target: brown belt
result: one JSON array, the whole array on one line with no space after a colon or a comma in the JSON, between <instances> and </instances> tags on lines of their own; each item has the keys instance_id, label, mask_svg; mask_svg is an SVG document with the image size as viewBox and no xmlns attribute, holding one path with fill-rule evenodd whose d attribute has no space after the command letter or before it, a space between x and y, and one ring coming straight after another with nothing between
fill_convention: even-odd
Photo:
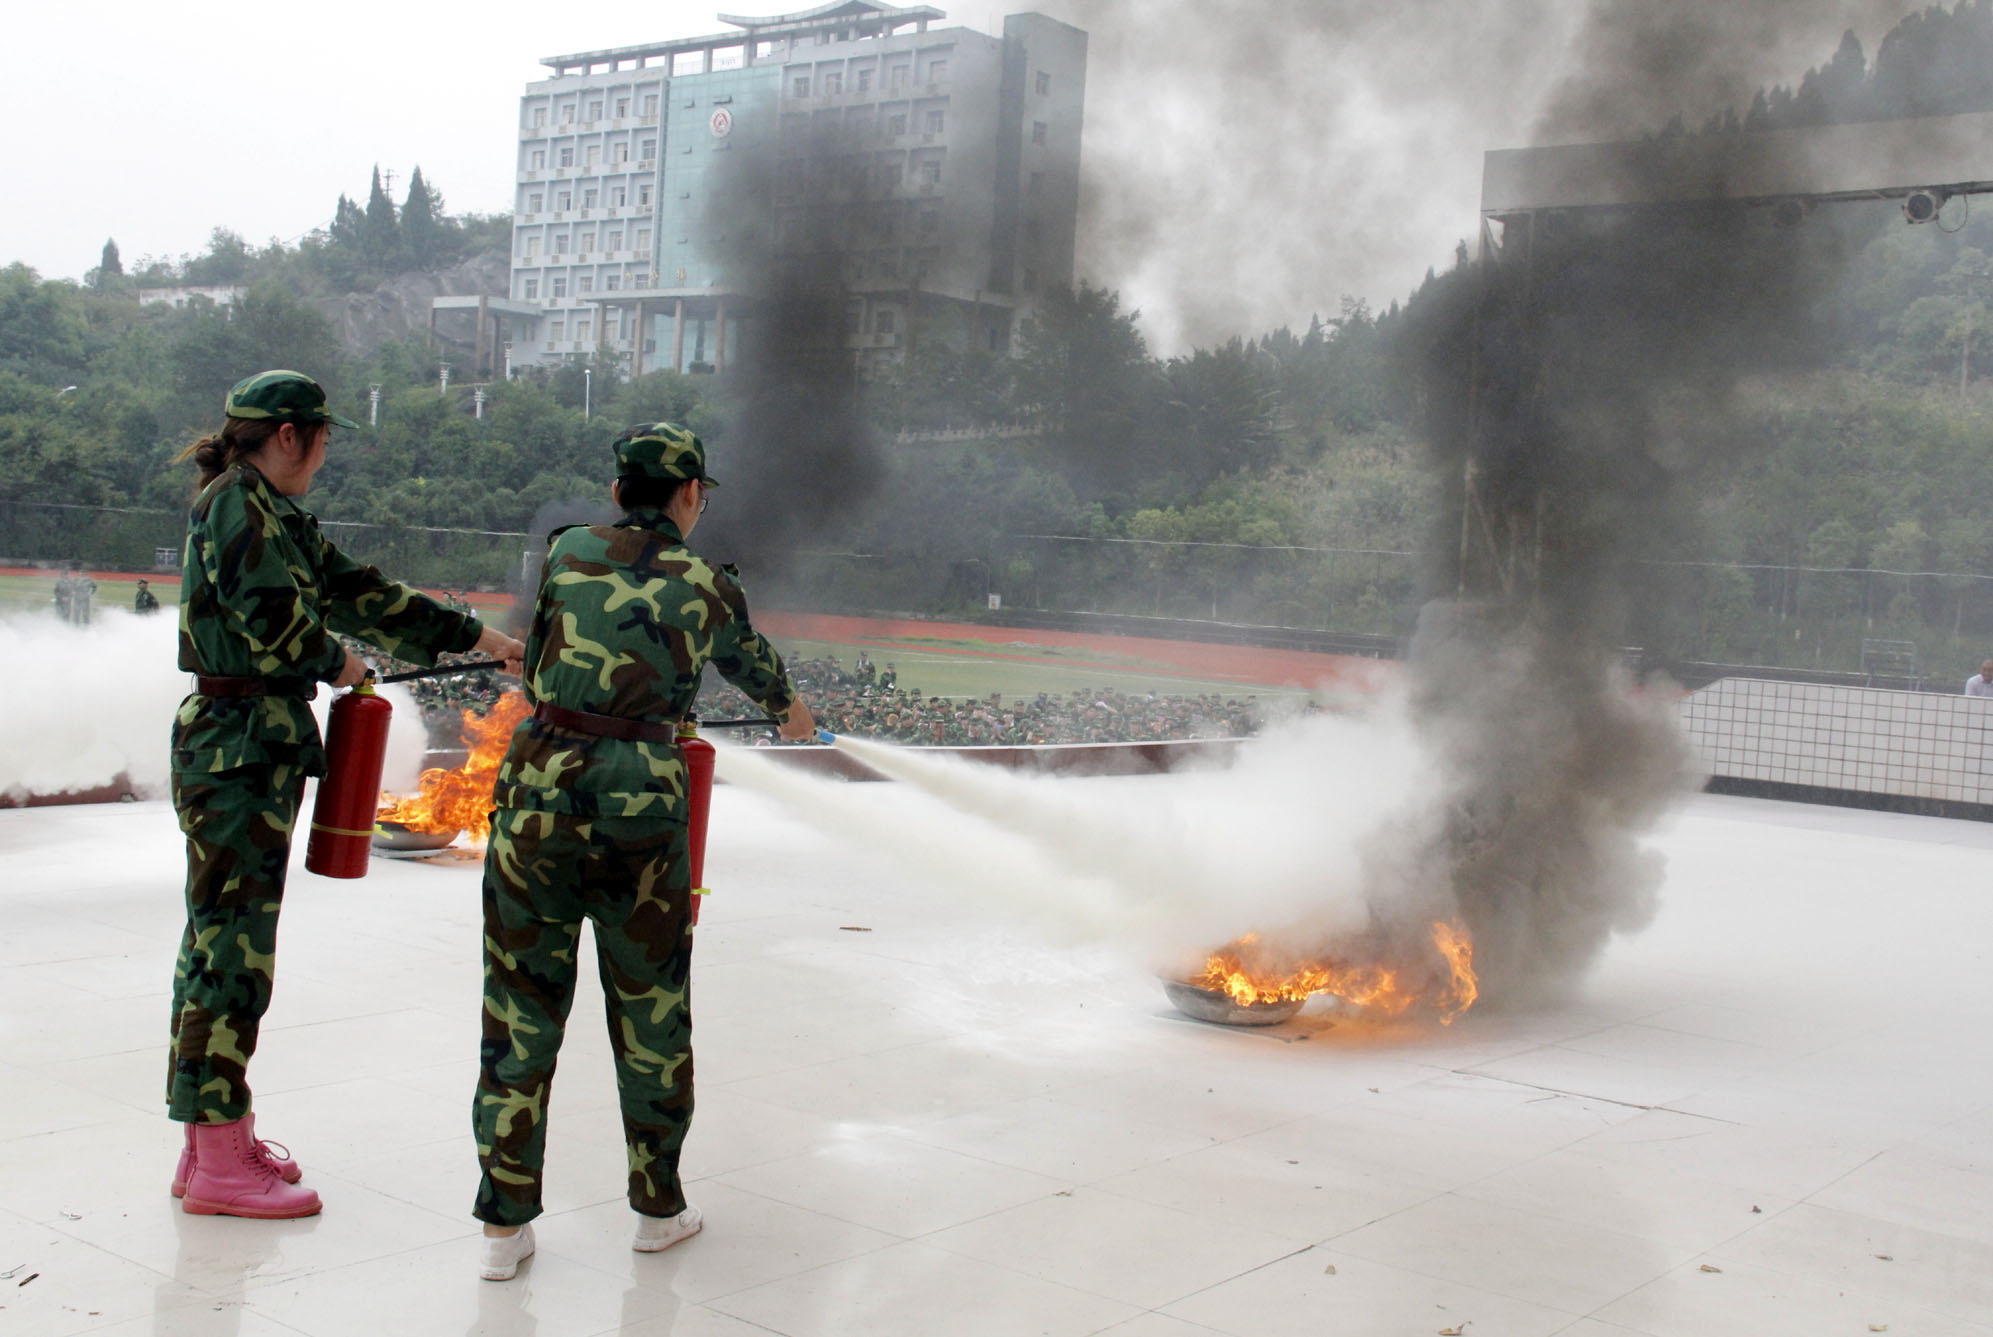
<instances>
[{"instance_id":1,"label":"brown belt","mask_svg":"<svg viewBox=\"0 0 1993 1337\"><path fill-rule=\"evenodd\" d=\"M541 701L534 706L534 719L556 727L592 736L657 743L674 743L677 738L678 721L660 723L574 710Z\"/></svg>"},{"instance_id":2,"label":"brown belt","mask_svg":"<svg viewBox=\"0 0 1993 1337\"><path fill-rule=\"evenodd\" d=\"M196 675L196 693L203 696L227 698L263 697L267 696L292 697L308 700L315 699L318 684L313 680L297 678L241 677Z\"/></svg>"}]
</instances>

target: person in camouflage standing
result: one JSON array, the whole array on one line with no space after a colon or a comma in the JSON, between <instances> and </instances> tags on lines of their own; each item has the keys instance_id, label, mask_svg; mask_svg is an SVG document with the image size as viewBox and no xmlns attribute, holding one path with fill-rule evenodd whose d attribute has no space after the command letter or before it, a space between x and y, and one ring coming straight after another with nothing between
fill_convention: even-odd
<instances>
[{"instance_id":1,"label":"person in camouflage standing","mask_svg":"<svg viewBox=\"0 0 1993 1337\"><path fill-rule=\"evenodd\" d=\"M297 504L324 460L330 428L356 425L328 409L319 384L297 372L278 370L249 377L228 392L223 429L188 448L200 471L183 560L178 661L197 681L177 711L171 738L171 793L188 850L187 922L175 970L167 1092L170 1116L186 1127L173 1190L188 1213L287 1218L319 1212L318 1194L299 1185L297 1164L257 1139L246 1072L271 995L278 916L304 779L325 773L325 753L309 703L320 681L351 687L368 671L337 635L356 635L393 654L427 663L439 652L474 648L517 662L521 643L347 558L323 537L315 519Z\"/></svg>"},{"instance_id":2,"label":"person in camouflage standing","mask_svg":"<svg viewBox=\"0 0 1993 1337\"><path fill-rule=\"evenodd\" d=\"M679 426L657 423L633 427L616 440L614 499L626 512L618 524L555 531L526 645L525 690L535 712L517 728L498 773L483 887L485 976L481 1071L472 1109L481 1176L473 1213L486 1224L482 1276L507 1280L535 1247L530 1223L539 1213L550 1086L575 985L581 921L592 920L628 1150L628 1198L637 1215L634 1249L660 1251L698 1231L701 1215L685 1201L677 1165L694 1104L689 1002L691 895L687 840L687 770L675 727L692 707L707 663L779 720L785 738L809 737L815 724L774 648L752 628L737 572L701 559L684 547L713 489L700 439Z\"/></svg>"}]
</instances>

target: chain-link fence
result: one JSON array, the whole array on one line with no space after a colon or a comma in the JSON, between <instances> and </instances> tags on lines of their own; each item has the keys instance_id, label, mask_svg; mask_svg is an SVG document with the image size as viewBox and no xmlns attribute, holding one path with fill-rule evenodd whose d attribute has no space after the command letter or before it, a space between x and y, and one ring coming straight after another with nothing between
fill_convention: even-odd
<instances>
[{"instance_id":1,"label":"chain-link fence","mask_svg":"<svg viewBox=\"0 0 1993 1337\"><path fill-rule=\"evenodd\" d=\"M758 606L830 611L885 611L961 617L987 616L993 596L1005 612L1106 614L1247 628L1303 629L1401 642L1411 632L1429 566L1416 552L1019 534L1005 537L983 553L928 554L815 549L780 569L748 573ZM1775 667L1900 685L1960 683L1993 653L1993 574L1681 561L1645 563L1633 576L1629 621L1650 663ZM176 511L0 501L0 563L56 565L77 559L92 567L142 572L176 567L186 521ZM537 540L519 532L328 522L324 527L346 552L430 589L518 590Z\"/></svg>"},{"instance_id":2,"label":"chain-link fence","mask_svg":"<svg viewBox=\"0 0 1993 1337\"><path fill-rule=\"evenodd\" d=\"M186 513L162 509L89 507L74 504L0 501L0 565L58 566L79 560L89 567L144 573L177 570L186 534ZM323 529L350 557L379 566L401 580L433 589L518 589L527 539L525 533L320 521Z\"/></svg>"}]
</instances>

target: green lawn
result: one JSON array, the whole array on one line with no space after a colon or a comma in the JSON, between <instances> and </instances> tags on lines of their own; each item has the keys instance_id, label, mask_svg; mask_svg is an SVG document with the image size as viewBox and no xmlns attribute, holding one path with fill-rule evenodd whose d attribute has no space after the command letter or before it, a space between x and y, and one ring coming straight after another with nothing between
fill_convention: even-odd
<instances>
[{"instance_id":1,"label":"green lawn","mask_svg":"<svg viewBox=\"0 0 1993 1337\"><path fill-rule=\"evenodd\" d=\"M53 592L59 573L51 569L46 575L29 576L0 574L0 612L45 611L54 614ZM92 607L98 609L114 606L130 609L135 590L135 581L100 579ZM162 573L158 578L148 577L152 591L164 607L177 607L179 588L178 573Z\"/></svg>"},{"instance_id":2,"label":"green lawn","mask_svg":"<svg viewBox=\"0 0 1993 1337\"><path fill-rule=\"evenodd\" d=\"M1079 648L1033 646L1012 648L984 642L964 642L973 648L1065 661L1057 664L1031 663L950 652L948 642L922 638L892 642L892 650L870 642L864 647L877 667L895 664L900 689L920 688L925 694L940 696L1030 696L1042 692L1058 695L1085 688L1111 687L1119 691L1176 695L1216 694L1241 698L1254 694L1263 699L1306 696L1297 690L1145 672L1139 667L1144 661L1121 656L1095 655ZM848 670L861 647L847 643L777 639L777 647L787 659L835 657Z\"/></svg>"}]
</instances>

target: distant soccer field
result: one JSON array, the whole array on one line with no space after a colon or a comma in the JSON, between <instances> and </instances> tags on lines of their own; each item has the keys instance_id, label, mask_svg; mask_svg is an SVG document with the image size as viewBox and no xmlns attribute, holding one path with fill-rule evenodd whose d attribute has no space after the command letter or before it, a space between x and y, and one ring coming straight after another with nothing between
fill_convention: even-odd
<instances>
[{"instance_id":1,"label":"distant soccer field","mask_svg":"<svg viewBox=\"0 0 1993 1337\"><path fill-rule=\"evenodd\" d=\"M834 658L848 670L863 650L880 670L893 663L899 687L947 697L1028 696L1110 688L1121 692L1281 699L1368 691L1380 669L1374 662L1338 656L1146 638L1028 630L955 623L773 612L754 619L788 660ZM54 614L53 593L58 571L0 570L0 614ZM90 572L98 586L93 607L131 609L137 574ZM509 625L513 599L503 594L473 594L470 600L481 616ZM163 572L149 584L169 616L179 600L178 573Z\"/></svg>"}]
</instances>

